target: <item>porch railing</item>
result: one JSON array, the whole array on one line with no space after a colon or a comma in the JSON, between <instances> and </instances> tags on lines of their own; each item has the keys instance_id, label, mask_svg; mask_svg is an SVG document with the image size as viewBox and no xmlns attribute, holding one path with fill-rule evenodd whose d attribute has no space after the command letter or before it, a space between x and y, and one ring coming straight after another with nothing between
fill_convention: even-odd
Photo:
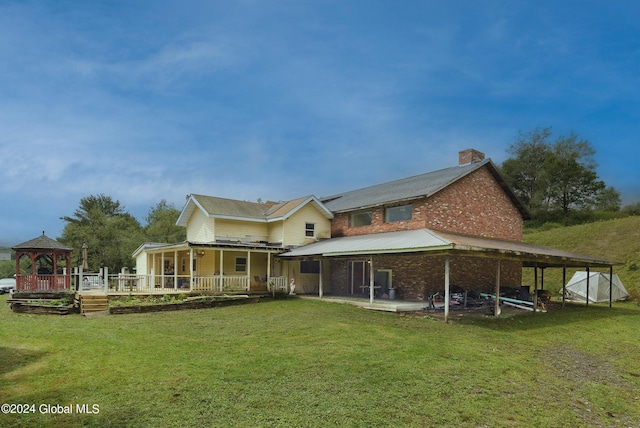
<instances>
[{"instance_id":1,"label":"porch railing","mask_svg":"<svg viewBox=\"0 0 640 428\"><path fill-rule=\"evenodd\" d=\"M287 283L287 278L282 276L280 277L271 277L267 283L267 292L284 292L288 293L289 291Z\"/></svg>"},{"instance_id":2,"label":"porch railing","mask_svg":"<svg viewBox=\"0 0 640 428\"><path fill-rule=\"evenodd\" d=\"M194 277L192 290L197 291L231 292L247 292L250 290L249 279L245 276L224 276L217 275L213 276Z\"/></svg>"},{"instance_id":3,"label":"porch railing","mask_svg":"<svg viewBox=\"0 0 640 428\"><path fill-rule=\"evenodd\" d=\"M117 274L113 275L109 275L108 284L108 292L119 293L162 294L176 292L203 291L226 293L250 292L250 279L246 276L222 276L218 275L208 276L199 276L193 277L193 281L190 288L189 280L189 276L170 276L123 274ZM277 291L287 291L286 277L270 277L267 284L275 284Z\"/></svg>"}]
</instances>

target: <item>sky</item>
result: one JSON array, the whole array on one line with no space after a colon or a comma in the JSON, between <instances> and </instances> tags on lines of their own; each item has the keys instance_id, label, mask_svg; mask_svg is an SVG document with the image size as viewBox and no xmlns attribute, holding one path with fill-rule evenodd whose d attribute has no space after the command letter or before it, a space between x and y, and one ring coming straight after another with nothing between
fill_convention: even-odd
<instances>
[{"instance_id":1,"label":"sky","mask_svg":"<svg viewBox=\"0 0 640 428\"><path fill-rule=\"evenodd\" d=\"M0 1L0 245L13 246L45 233L53 239L61 237L65 223L60 217L73 215L83 197L104 194L118 201L144 225L148 211L163 199L182 210L187 194L195 193L244 200L288 200L312 194L320 197L456 165L460 149L475 148L500 165L519 133L551 126L554 138L574 132L594 146L598 177L621 193L624 205L640 201L640 25L640 1L505 1L252 0Z\"/></svg>"}]
</instances>

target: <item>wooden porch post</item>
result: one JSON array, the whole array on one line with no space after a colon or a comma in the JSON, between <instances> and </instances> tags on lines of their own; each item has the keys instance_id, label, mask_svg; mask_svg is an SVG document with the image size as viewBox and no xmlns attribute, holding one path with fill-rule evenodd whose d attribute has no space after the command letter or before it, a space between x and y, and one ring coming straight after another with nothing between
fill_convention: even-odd
<instances>
[{"instance_id":1,"label":"wooden porch post","mask_svg":"<svg viewBox=\"0 0 640 428\"><path fill-rule=\"evenodd\" d=\"M193 268L194 252L193 247L189 247L189 289L190 293L192 291L194 278L193 272Z\"/></svg>"},{"instance_id":2,"label":"wooden porch post","mask_svg":"<svg viewBox=\"0 0 640 428\"><path fill-rule=\"evenodd\" d=\"M165 284L165 269L164 265L166 264L164 262L165 258L165 254L163 250L161 253L161 264L160 262L161 268L161 288L164 288Z\"/></svg>"},{"instance_id":3,"label":"wooden porch post","mask_svg":"<svg viewBox=\"0 0 640 428\"><path fill-rule=\"evenodd\" d=\"M444 299L445 297L444 308L444 315L445 323L449 322L448 321L449 312L450 298L450 259L448 255L445 258L445 294Z\"/></svg>"},{"instance_id":4,"label":"wooden porch post","mask_svg":"<svg viewBox=\"0 0 640 428\"><path fill-rule=\"evenodd\" d=\"M501 268L501 261L499 258L497 261L496 275L495 290L495 297L494 316L497 317L500 315L500 311L499 298L500 294Z\"/></svg>"},{"instance_id":5,"label":"wooden porch post","mask_svg":"<svg viewBox=\"0 0 640 428\"><path fill-rule=\"evenodd\" d=\"M220 259L219 263L220 271L220 281L219 285L220 289L219 291L222 292L224 287L223 283L224 279L223 270L223 254L224 252L222 248L220 250Z\"/></svg>"},{"instance_id":6,"label":"wooden porch post","mask_svg":"<svg viewBox=\"0 0 640 428\"><path fill-rule=\"evenodd\" d=\"M247 291L250 291L251 285L250 286L251 280L250 281L251 275L251 252L249 249L247 252L247 280L248 282L247 287Z\"/></svg>"},{"instance_id":7,"label":"wooden porch post","mask_svg":"<svg viewBox=\"0 0 640 428\"><path fill-rule=\"evenodd\" d=\"M269 283L271 275L271 252L267 252L267 269L266 280L268 286L268 282Z\"/></svg>"}]
</instances>

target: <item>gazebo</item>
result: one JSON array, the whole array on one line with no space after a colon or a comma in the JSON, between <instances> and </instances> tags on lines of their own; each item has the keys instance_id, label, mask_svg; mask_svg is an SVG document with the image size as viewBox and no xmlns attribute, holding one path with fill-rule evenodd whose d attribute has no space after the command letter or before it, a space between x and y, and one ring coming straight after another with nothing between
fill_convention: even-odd
<instances>
[{"instance_id":1,"label":"gazebo","mask_svg":"<svg viewBox=\"0 0 640 428\"><path fill-rule=\"evenodd\" d=\"M72 249L46 236L43 231L41 236L18 245L12 248L15 252L16 268L16 292L57 292L70 290L71 280L71 274L70 270Z\"/></svg>"}]
</instances>

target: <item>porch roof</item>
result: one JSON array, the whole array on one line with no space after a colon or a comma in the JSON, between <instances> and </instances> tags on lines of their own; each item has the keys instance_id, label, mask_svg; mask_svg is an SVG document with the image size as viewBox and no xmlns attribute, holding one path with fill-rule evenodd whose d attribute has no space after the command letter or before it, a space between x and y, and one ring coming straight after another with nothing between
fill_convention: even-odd
<instances>
[{"instance_id":1,"label":"porch roof","mask_svg":"<svg viewBox=\"0 0 640 428\"><path fill-rule=\"evenodd\" d=\"M154 252L175 251L185 251L190 248L209 249L227 249L250 250L259 250L271 252L281 252L286 250L280 246L275 246L266 244L256 243L228 242L197 242L185 241L178 243L171 244L163 243L145 243L139 246L133 253L133 257L135 257L144 250L148 253Z\"/></svg>"},{"instance_id":2,"label":"porch roof","mask_svg":"<svg viewBox=\"0 0 640 428\"><path fill-rule=\"evenodd\" d=\"M334 238L321 241L296 248L279 256L288 258L331 257L404 253L427 252L434 254L442 253L467 255L521 261L524 266L553 267L609 267L619 263L595 257L520 242L485 238L427 229L412 230Z\"/></svg>"}]
</instances>

